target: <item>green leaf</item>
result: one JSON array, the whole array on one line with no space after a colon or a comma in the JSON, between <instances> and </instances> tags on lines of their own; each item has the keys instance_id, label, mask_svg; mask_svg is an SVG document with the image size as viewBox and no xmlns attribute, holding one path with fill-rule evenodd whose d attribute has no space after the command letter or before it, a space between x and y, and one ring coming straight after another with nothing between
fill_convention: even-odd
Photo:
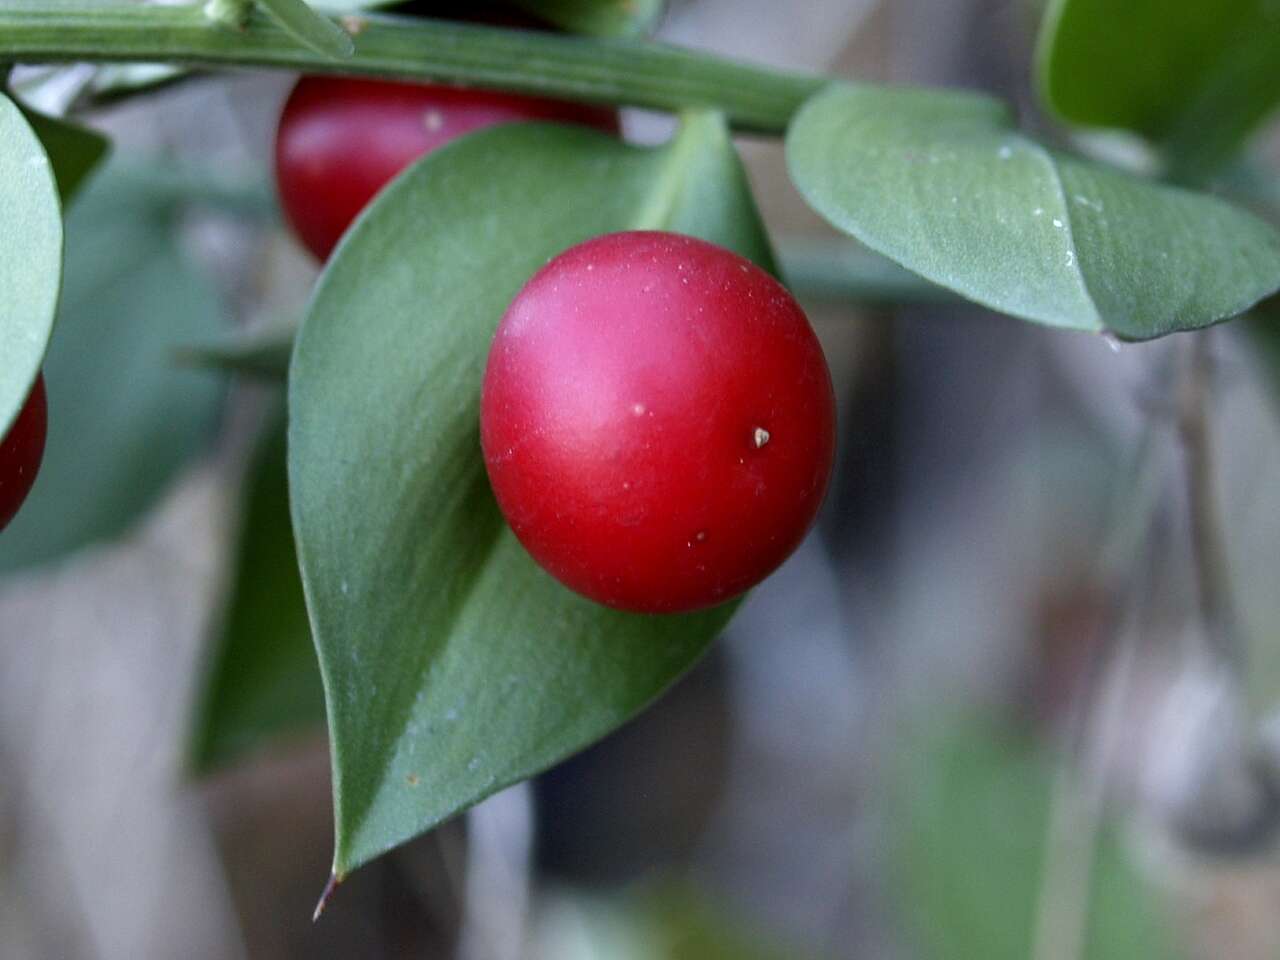
<instances>
[{"instance_id":1,"label":"green leaf","mask_svg":"<svg viewBox=\"0 0 1280 960\"><path fill-rule=\"evenodd\" d=\"M246 479L239 541L235 552L231 590L210 651L192 737L190 764L196 772L206 772L236 759L278 737L322 728L324 717L323 690L308 622L289 514L284 422L281 416L265 433Z\"/></svg>"},{"instance_id":2,"label":"green leaf","mask_svg":"<svg viewBox=\"0 0 1280 960\"><path fill-rule=\"evenodd\" d=\"M121 101L138 94L148 94L181 82L196 74L189 68L173 64L153 63L110 63L98 65L89 79L86 90L80 99L90 100L95 105Z\"/></svg>"},{"instance_id":3,"label":"green leaf","mask_svg":"<svg viewBox=\"0 0 1280 960\"><path fill-rule=\"evenodd\" d=\"M271 380L284 380L287 375L297 327L291 324L279 323L249 332L238 332L199 343L182 345L175 352L175 360L185 365L215 369Z\"/></svg>"},{"instance_id":4,"label":"green leaf","mask_svg":"<svg viewBox=\"0 0 1280 960\"><path fill-rule=\"evenodd\" d=\"M42 472L25 506L0 539L0 571L47 561L85 544L118 535L164 492L176 474L209 440L223 394L217 378L188 370L175 370L169 358L176 343L210 335L220 324L220 305L206 278L189 264L178 245L176 197L153 186L165 178L110 162L84 189L68 217L65 279L58 330L45 363L49 410L49 433Z\"/></svg>"},{"instance_id":5,"label":"green leaf","mask_svg":"<svg viewBox=\"0 0 1280 960\"><path fill-rule=\"evenodd\" d=\"M812 954L762 926L758 918L738 915L689 878L659 875L648 876L622 893L579 892L543 897L534 920L530 954L565 960L795 960L804 960Z\"/></svg>"},{"instance_id":6,"label":"green leaf","mask_svg":"<svg viewBox=\"0 0 1280 960\"><path fill-rule=\"evenodd\" d=\"M607 37L636 37L646 35L654 28L664 9L663 0L515 0L516 5L566 31L580 34Z\"/></svg>"},{"instance_id":7,"label":"green leaf","mask_svg":"<svg viewBox=\"0 0 1280 960\"><path fill-rule=\"evenodd\" d=\"M49 160L36 134L13 101L0 92L0 208L5 212L0 220L0 338L0 436L4 435L24 405L41 367L53 325L62 275L63 231L58 193Z\"/></svg>"},{"instance_id":8,"label":"green leaf","mask_svg":"<svg viewBox=\"0 0 1280 960\"><path fill-rule=\"evenodd\" d=\"M1042 97L1062 118L1075 123L1132 130L1165 148L1175 175L1185 178L1202 177L1238 150L1243 142L1280 103L1280 14L1272 0L1088 0L1055 0L1043 22L1038 48L1037 74Z\"/></svg>"},{"instance_id":9,"label":"green leaf","mask_svg":"<svg viewBox=\"0 0 1280 960\"><path fill-rule=\"evenodd\" d=\"M351 870L501 788L548 767L616 728L652 700L696 660L732 614L730 605L687 617L646 617L610 611L567 591L534 564L504 524L491 495L478 445L479 386L492 333L514 293L552 255L593 236L622 229L664 227L717 241L771 268L773 260L725 126L717 116L690 117L672 145L644 150L582 128L528 125L498 127L471 135L423 158L385 190L346 236L324 274L296 344L290 379L290 486L298 551L326 690L336 809L335 875Z\"/></svg>"},{"instance_id":10,"label":"green leaf","mask_svg":"<svg viewBox=\"0 0 1280 960\"><path fill-rule=\"evenodd\" d=\"M1052 771L1031 742L988 721L955 716L901 745L892 810L896 883L922 957L934 958L980 957L984 960L1023 960L1034 955L1037 915L1046 865L1046 838L1049 826ZM1088 886L1083 957L1093 960L1165 960L1176 955L1158 904L1114 837L1103 827Z\"/></svg>"},{"instance_id":11,"label":"green leaf","mask_svg":"<svg viewBox=\"0 0 1280 960\"><path fill-rule=\"evenodd\" d=\"M759 918L739 914L719 902L707 891L689 880L670 879L665 882L658 878L647 877L640 887L632 889L619 900L630 914L623 918L639 925L643 944L649 947L651 960L805 960L811 953L762 926ZM601 957L618 956L602 944Z\"/></svg>"},{"instance_id":12,"label":"green leaf","mask_svg":"<svg viewBox=\"0 0 1280 960\"><path fill-rule=\"evenodd\" d=\"M1035 322L1141 340L1208 325L1235 316L1280 286L1280 235L1258 218L1208 196L1156 184L1052 152L1016 132L1004 104L976 94L834 85L805 104L786 137L790 175L810 205L836 227L920 275L983 305Z\"/></svg>"},{"instance_id":13,"label":"green leaf","mask_svg":"<svg viewBox=\"0 0 1280 960\"><path fill-rule=\"evenodd\" d=\"M301 44L317 52L336 58L349 58L354 52L354 42L351 36L329 18L313 9L305 0L256 0L281 27Z\"/></svg>"},{"instance_id":14,"label":"green leaf","mask_svg":"<svg viewBox=\"0 0 1280 960\"><path fill-rule=\"evenodd\" d=\"M86 178L106 156L110 143L104 136L88 128L24 108L24 115L41 141L50 160L62 203L67 205Z\"/></svg>"},{"instance_id":15,"label":"green leaf","mask_svg":"<svg viewBox=\"0 0 1280 960\"><path fill-rule=\"evenodd\" d=\"M374 10L390 8L409 2L409 0L311 0L310 6L315 10L336 15L361 10Z\"/></svg>"}]
</instances>

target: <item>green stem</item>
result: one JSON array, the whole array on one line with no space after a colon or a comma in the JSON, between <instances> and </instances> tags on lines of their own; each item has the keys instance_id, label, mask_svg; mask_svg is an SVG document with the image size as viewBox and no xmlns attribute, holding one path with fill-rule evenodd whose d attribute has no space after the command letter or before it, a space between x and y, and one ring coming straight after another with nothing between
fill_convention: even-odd
<instances>
[{"instance_id":1,"label":"green stem","mask_svg":"<svg viewBox=\"0 0 1280 960\"><path fill-rule=\"evenodd\" d=\"M359 13L342 16L337 20L356 40L353 57L338 61L300 45L269 17L255 10L242 30L231 29L207 16L201 5L153 6L115 0L8 0L0 5L0 61L49 62L75 61L158 62L211 67L255 67L443 81L595 102L676 111L690 108L718 110L740 131L780 135L799 106L828 81L820 76L784 73L652 42L582 38L425 19Z\"/></svg>"},{"instance_id":2,"label":"green stem","mask_svg":"<svg viewBox=\"0 0 1280 960\"><path fill-rule=\"evenodd\" d=\"M783 239L778 244L783 275L789 286L799 294L811 300L875 305L950 303L964 302L959 296L909 271L883 256L846 240L814 240Z\"/></svg>"},{"instance_id":3,"label":"green stem","mask_svg":"<svg viewBox=\"0 0 1280 960\"><path fill-rule=\"evenodd\" d=\"M1219 520L1212 455L1209 415L1213 361L1208 333L1204 331L1188 342L1188 359L1180 387L1178 409L1178 425L1185 452L1187 494L1190 522L1192 563L1197 583L1202 621L1209 650L1237 681L1243 682L1246 667L1245 654L1233 605L1225 539Z\"/></svg>"}]
</instances>

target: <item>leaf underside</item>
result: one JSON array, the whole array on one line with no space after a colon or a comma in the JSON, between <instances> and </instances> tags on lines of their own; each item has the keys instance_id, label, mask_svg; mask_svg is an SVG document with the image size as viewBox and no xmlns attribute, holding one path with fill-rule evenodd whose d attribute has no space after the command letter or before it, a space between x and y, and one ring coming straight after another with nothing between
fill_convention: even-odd
<instances>
[{"instance_id":1,"label":"leaf underside","mask_svg":"<svg viewBox=\"0 0 1280 960\"><path fill-rule=\"evenodd\" d=\"M52 330L61 282L63 233L59 197L49 157L18 106L0 92L0 207L5 212L0 221L0 358L0 436L4 435L22 408L38 374Z\"/></svg>"},{"instance_id":2,"label":"leaf underside","mask_svg":"<svg viewBox=\"0 0 1280 960\"><path fill-rule=\"evenodd\" d=\"M994 309L1035 322L1141 340L1205 326L1235 316L1280 287L1280 235L1257 218L1209 196L1157 184L1052 152L1017 132L1004 105L979 95L933 90L893 90L835 84L811 100L796 117L787 136L788 165L794 182L813 208L836 227L929 280Z\"/></svg>"},{"instance_id":3,"label":"leaf underside","mask_svg":"<svg viewBox=\"0 0 1280 960\"><path fill-rule=\"evenodd\" d=\"M663 0L515 0L515 4L565 31L588 35L611 37L635 37L644 35L653 29L663 10Z\"/></svg>"},{"instance_id":4,"label":"leaf underside","mask_svg":"<svg viewBox=\"0 0 1280 960\"><path fill-rule=\"evenodd\" d=\"M68 215L65 279L57 331L44 363L49 409L49 432L42 469L30 496L0 540L0 572L49 561L81 546L120 535L169 488L175 476L209 442L224 394L218 378L201 371L174 368L169 355L178 342L208 338L222 323L222 308L208 278L195 268L179 244L177 197L157 187L164 180L158 168L109 163L84 187Z\"/></svg>"}]
</instances>

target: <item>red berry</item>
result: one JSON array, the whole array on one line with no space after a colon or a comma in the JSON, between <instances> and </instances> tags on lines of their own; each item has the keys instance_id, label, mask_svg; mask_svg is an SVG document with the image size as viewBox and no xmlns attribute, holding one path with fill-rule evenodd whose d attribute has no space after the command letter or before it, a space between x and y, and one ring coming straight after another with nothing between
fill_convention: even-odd
<instances>
[{"instance_id":1,"label":"red berry","mask_svg":"<svg viewBox=\"0 0 1280 960\"><path fill-rule=\"evenodd\" d=\"M553 259L523 287L497 328L483 381L480 434L486 465L501 511L534 559L567 586L603 604L632 611L671 613L707 607L739 594L765 578L792 553L812 524L826 490L834 454L835 409L831 379L821 348L801 308L783 286L751 262L725 249L690 237L660 232L624 232L588 240Z\"/></svg>"},{"instance_id":2,"label":"red berry","mask_svg":"<svg viewBox=\"0 0 1280 960\"><path fill-rule=\"evenodd\" d=\"M325 261L351 222L385 184L420 156L468 132L500 123L532 120L580 123L616 134L618 127L616 110L494 91L339 77L306 76L299 80L283 108L275 148L277 186L284 213L302 243L320 259Z\"/></svg>"},{"instance_id":3,"label":"red berry","mask_svg":"<svg viewBox=\"0 0 1280 960\"><path fill-rule=\"evenodd\" d=\"M14 517L30 491L42 461L47 429L47 406L43 377L39 376L21 411L0 444L0 530L4 529Z\"/></svg>"}]
</instances>

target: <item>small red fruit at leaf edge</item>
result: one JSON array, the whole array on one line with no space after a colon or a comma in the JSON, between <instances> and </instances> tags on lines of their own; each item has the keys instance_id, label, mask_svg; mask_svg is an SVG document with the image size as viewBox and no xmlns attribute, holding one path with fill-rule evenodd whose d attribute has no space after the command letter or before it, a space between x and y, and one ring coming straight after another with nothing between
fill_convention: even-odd
<instances>
[{"instance_id":1,"label":"small red fruit at leaf edge","mask_svg":"<svg viewBox=\"0 0 1280 960\"><path fill-rule=\"evenodd\" d=\"M828 484L834 455L835 416L833 386L820 345L798 303L778 281L743 257L702 240L663 232L624 232L591 239L550 260L520 291L497 328L484 377L480 409L483 456L499 506L517 536L539 564L567 586L607 606L639 612L670 613L700 609L728 600L764 579L793 552L813 523Z\"/></svg>"},{"instance_id":2,"label":"small red fruit at leaf edge","mask_svg":"<svg viewBox=\"0 0 1280 960\"><path fill-rule=\"evenodd\" d=\"M40 466L44 450L47 427L47 405L43 377L39 376L21 411L0 444L0 530L4 529L14 517L30 492Z\"/></svg>"},{"instance_id":3,"label":"small red fruit at leaf edge","mask_svg":"<svg viewBox=\"0 0 1280 960\"><path fill-rule=\"evenodd\" d=\"M298 80L283 109L275 147L275 170L279 196L286 217L302 243L320 260L326 260L347 228L378 191L417 158L470 131L506 122L545 121L585 124L613 134L619 130L616 110L497 91L341 77L306 76Z\"/></svg>"}]
</instances>

